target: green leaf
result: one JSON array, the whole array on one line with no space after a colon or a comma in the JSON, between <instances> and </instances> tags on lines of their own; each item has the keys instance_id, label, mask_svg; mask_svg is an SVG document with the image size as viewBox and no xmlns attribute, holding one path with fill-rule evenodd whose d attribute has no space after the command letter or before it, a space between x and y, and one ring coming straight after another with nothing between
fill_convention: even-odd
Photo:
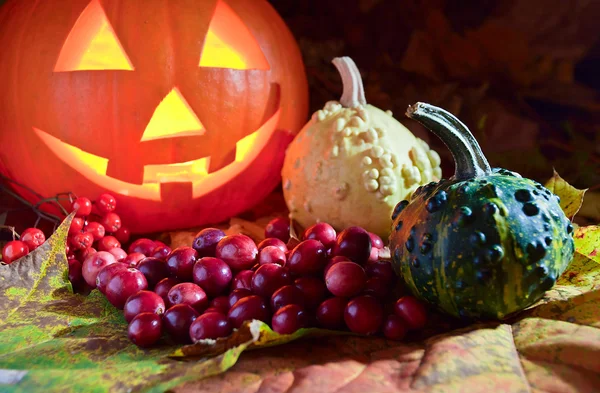
<instances>
[{"instance_id":1,"label":"green leaf","mask_svg":"<svg viewBox=\"0 0 600 393\"><path fill-rule=\"evenodd\" d=\"M150 350L137 349L127 338L127 325L121 312L108 303L99 292L94 291L87 297L74 294L66 277L67 269L65 246L70 219L67 219L47 242L27 256L10 265L0 266L0 392L57 392L162 391L188 380L198 379L224 371L234 364L240 354L250 343L242 343L223 354L203 362L183 362L169 359L165 356L172 352L175 346L166 342Z\"/></svg>"},{"instance_id":2,"label":"green leaf","mask_svg":"<svg viewBox=\"0 0 600 393\"><path fill-rule=\"evenodd\" d=\"M583 203L584 195L587 189L581 190L575 188L562 179L558 173L555 170L553 176L544 186L561 198L560 205L565 215L572 220L580 209Z\"/></svg>"}]
</instances>

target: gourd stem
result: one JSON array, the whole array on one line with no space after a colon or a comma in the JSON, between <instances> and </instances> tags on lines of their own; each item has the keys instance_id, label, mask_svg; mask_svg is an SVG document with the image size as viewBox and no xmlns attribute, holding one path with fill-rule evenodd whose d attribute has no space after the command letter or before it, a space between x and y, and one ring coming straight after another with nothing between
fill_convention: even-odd
<instances>
[{"instance_id":1,"label":"gourd stem","mask_svg":"<svg viewBox=\"0 0 600 393\"><path fill-rule=\"evenodd\" d=\"M353 60L349 57L342 57L334 58L332 62L340 73L343 85L343 93L340 102L344 107L353 108L362 105L366 105L367 103L365 98L364 89L360 72Z\"/></svg>"},{"instance_id":2,"label":"gourd stem","mask_svg":"<svg viewBox=\"0 0 600 393\"><path fill-rule=\"evenodd\" d=\"M455 179L462 180L484 176L491 174L491 168L479 145L465 124L448 112L440 108L424 103L420 102L408 107L406 114L409 118L416 120L440 138L449 149L454 157L455 163Z\"/></svg>"}]
</instances>

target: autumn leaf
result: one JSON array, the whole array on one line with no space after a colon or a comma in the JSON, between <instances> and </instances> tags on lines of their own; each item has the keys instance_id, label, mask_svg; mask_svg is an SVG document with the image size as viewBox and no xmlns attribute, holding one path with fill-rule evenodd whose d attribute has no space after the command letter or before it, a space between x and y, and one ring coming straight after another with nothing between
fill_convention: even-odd
<instances>
[{"instance_id":1,"label":"autumn leaf","mask_svg":"<svg viewBox=\"0 0 600 393\"><path fill-rule=\"evenodd\" d=\"M560 205L565 215L571 219L577 214L583 203L584 195L587 189L579 190L575 188L562 179L558 173L554 170L554 175L544 186L561 198Z\"/></svg>"},{"instance_id":2,"label":"autumn leaf","mask_svg":"<svg viewBox=\"0 0 600 393\"><path fill-rule=\"evenodd\" d=\"M166 358L177 346L165 341L151 350L140 350L127 339L127 325L121 312L108 303L98 291L94 291L87 297L73 293L70 284L66 278L67 266L65 247L70 218L61 225L48 241L27 256L10 265L0 266L0 392L24 392L43 391L47 392L162 391L188 380L192 380L222 372L233 365L242 351L250 344L241 344L205 362L181 362Z\"/></svg>"}]
</instances>

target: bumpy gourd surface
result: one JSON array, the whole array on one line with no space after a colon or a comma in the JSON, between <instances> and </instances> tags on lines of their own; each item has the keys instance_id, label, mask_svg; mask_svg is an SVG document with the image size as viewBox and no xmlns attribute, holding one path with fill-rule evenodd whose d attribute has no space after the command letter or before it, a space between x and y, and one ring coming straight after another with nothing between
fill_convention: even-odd
<instances>
[{"instance_id":1,"label":"bumpy gourd surface","mask_svg":"<svg viewBox=\"0 0 600 393\"><path fill-rule=\"evenodd\" d=\"M282 172L284 196L293 218L305 228L323 220L340 230L349 226L360 226L383 237L389 236L389 217L397 201L405 198L420 185L441 177L440 158L425 142L417 138L390 114L368 104L350 108L343 107L338 101L329 101L322 110L317 111L288 148Z\"/></svg>"},{"instance_id":2,"label":"bumpy gourd surface","mask_svg":"<svg viewBox=\"0 0 600 393\"><path fill-rule=\"evenodd\" d=\"M416 190L410 202L402 201L396 207L393 214L393 231L390 237L390 247L396 272L401 275L414 294L452 315L471 318L500 318L529 306L541 298L545 291L549 290L568 265L574 253L573 227L560 209L559 199L541 184L504 169L494 169L492 175L463 181L445 180L439 183L431 183Z\"/></svg>"}]
</instances>

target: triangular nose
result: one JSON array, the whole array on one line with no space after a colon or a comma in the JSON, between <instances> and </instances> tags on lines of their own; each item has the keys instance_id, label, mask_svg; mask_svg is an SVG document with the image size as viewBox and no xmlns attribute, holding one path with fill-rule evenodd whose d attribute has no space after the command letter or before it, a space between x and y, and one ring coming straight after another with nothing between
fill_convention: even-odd
<instances>
[{"instance_id":1,"label":"triangular nose","mask_svg":"<svg viewBox=\"0 0 600 393\"><path fill-rule=\"evenodd\" d=\"M146 128L142 137L141 141L146 141L164 138L169 138L181 136L201 135L205 133L205 129L181 93L178 88L173 88L161 102L156 109Z\"/></svg>"}]
</instances>

